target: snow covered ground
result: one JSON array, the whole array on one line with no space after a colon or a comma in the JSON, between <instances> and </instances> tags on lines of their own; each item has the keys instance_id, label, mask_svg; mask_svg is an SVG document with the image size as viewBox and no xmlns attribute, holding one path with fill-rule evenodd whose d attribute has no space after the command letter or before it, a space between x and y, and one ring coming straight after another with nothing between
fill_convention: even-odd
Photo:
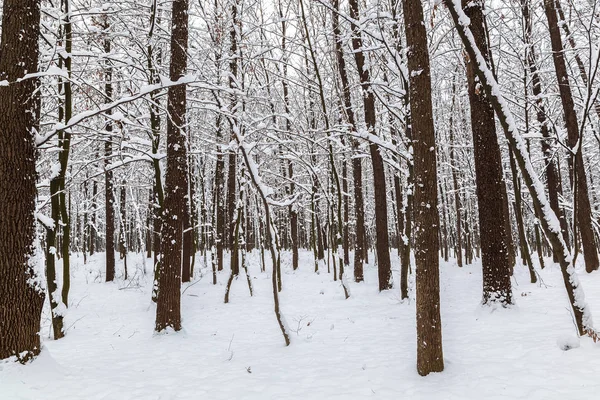
<instances>
[{"instance_id":1,"label":"snow covered ground","mask_svg":"<svg viewBox=\"0 0 600 400\"><path fill-rule=\"evenodd\" d=\"M324 268L319 276L313 272L312 253L302 252L299 271L293 272L286 253L280 302L291 332L292 345L286 349L273 313L270 274L260 272L258 254L252 254L250 271L256 295L250 297L244 276L233 283L230 304L223 303L227 272L219 274L219 285L213 287L208 269L197 274L194 282L183 285L182 308L184 332L154 336L155 307L149 299L153 280L142 272L144 261L141 255L129 255L130 281L103 282L103 254L96 255L84 265L82 257L73 256L71 303L66 320L67 336L58 342L47 339L51 328L46 310L43 323L44 349L37 361L25 366L0 361L0 399L60 400L275 399L461 399L597 399L600 391L600 346L589 339L577 340L558 266L551 266L540 272L544 285L529 283L526 267L517 268L513 282L517 306L506 310L482 309L479 305L482 281L479 264L460 269L452 262L441 265L443 340L446 370L423 378L416 373L415 301L400 303L397 272L395 289L380 294L377 290L377 275L374 267L366 267L364 284L351 283L351 298L345 301L341 287ZM600 273L579 273L590 304L600 327ZM559 349L566 344L579 345L567 352ZM393 265L398 269L396 256Z\"/></svg>"}]
</instances>

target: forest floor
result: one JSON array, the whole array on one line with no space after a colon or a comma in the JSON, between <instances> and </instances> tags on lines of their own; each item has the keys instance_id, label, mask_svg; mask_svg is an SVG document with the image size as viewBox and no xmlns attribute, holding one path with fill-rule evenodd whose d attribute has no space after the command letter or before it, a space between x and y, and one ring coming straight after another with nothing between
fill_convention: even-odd
<instances>
[{"instance_id":1,"label":"forest floor","mask_svg":"<svg viewBox=\"0 0 600 400\"><path fill-rule=\"evenodd\" d=\"M341 287L323 265L320 275L314 273L311 253L302 251L299 271L291 271L289 253L284 255L283 290L279 301L291 332L291 345L286 348L274 316L270 273L261 273L258 253L249 255L254 297L250 297L244 275L233 283L230 304L223 303L228 271L220 272L218 285L213 287L210 271L201 267L192 283L183 285L182 306L183 332L154 335L155 306L151 301L152 278L142 270L151 271L151 262L140 255L129 255L130 280L122 280L122 263L115 283L103 283L103 254L96 254L84 265L82 256L73 255L70 307L65 319L66 337L58 341L49 340L50 323L46 306L43 318L43 351L39 358L27 366L0 361L0 399L5 400L97 400L138 399L142 400L225 399L424 399L428 400L503 399L596 399L600 390L600 346L587 338L577 340L559 268L552 265L540 272L544 284L530 284L526 267L516 268L512 286L517 305L507 310L480 307L482 280L480 263L459 269L452 261L441 265L441 302L445 372L422 377L416 373L416 338L414 292L410 301L400 302L398 279L398 258L393 254L395 289L378 293L376 268L365 267L365 283L350 283L351 298L345 301ZM589 275L580 270L580 277L591 307L600 324L600 271ZM559 346L572 342L581 346L564 352ZM196 263L197 269L204 263L200 256Z\"/></svg>"}]
</instances>

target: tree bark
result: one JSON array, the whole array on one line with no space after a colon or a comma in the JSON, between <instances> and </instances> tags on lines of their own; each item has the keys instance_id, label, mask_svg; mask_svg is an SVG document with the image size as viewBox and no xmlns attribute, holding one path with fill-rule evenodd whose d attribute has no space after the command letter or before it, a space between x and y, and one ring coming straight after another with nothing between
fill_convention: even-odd
<instances>
[{"instance_id":1,"label":"tree bark","mask_svg":"<svg viewBox=\"0 0 600 400\"><path fill-rule=\"evenodd\" d=\"M506 191L500 150L495 127L494 111L489 100L478 84L474 64L475 60L467 59L467 76L471 115L471 124L473 137L477 193L482 265L483 271L483 304L497 303L504 306L512 304L511 276L512 266L509 255L509 237L511 233L507 230L508 208L503 195ZM462 0L465 13L471 20L471 29L477 45L481 50L486 62L490 63L490 58L483 12L483 2L479 0L474 1Z\"/></svg>"},{"instance_id":2,"label":"tree bark","mask_svg":"<svg viewBox=\"0 0 600 400\"><path fill-rule=\"evenodd\" d=\"M583 140L579 133L579 126L572 96L563 50L562 40L558 23L555 4L555 0L544 0L544 8L548 23L554 63L564 115L568 138L568 145L571 150L568 160L572 184L576 198L577 207L575 211L582 243L587 273L599 269L599 261L594 234L586 173L582 154Z\"/></svg>"},{"instance_id":3,"label":"tree bark","mask_svg":"<svg viewBox=\"0 0 600 400\"><path fill-rule=\"evenodd\" d=\"M167 124L167 168L165 178L165 195L161 237L161 251L160 270L158 284L159 288L157 302L156 331L161 332L169 327L176 331L181 330L180 296L181 286L183 233L185 210L188 205L187 199L188 193L188 165L186 125L186 84L169 87L167 110L169 117ZM187 66L188 31L188 0L173 0L172 14L170 79L174 82L179 80L186 74Z\"/></svg>"},{"instance_id":4,"label":"tree bark","mask_svg":"<svg viewBox=\"0 0 600 400\"><path fill-rule=\"evenodd\" d=\"M404 17L407 46L410 50L407 55L409 76L410 99L414 171L414 198L416 281L417 371L423 376L433 372L439 372L444 369L440 307L439 276L439 226L436 149L432 110L430 69L428 47L421 1L403 0Z\"/></svg>"},{"instance_id":5,"label":"tree bark","mask_svg":"<svg viewBox=\"0 0 600 400\"><path fill-rule=\"evenodd\" d=\"M0 80L7 80L9 85L0 85L0 204L0 271L0 360L14 356L23 364L40 353L40 321L45 295L36 271L35 246L36 172L36 155L35 136L38 126L40 98L36 91L38 87L38 79L16 80L28 74L38 72L38 42L40 35L40 0L4 0L0 49Z\"/></svg>"}]
</instances>

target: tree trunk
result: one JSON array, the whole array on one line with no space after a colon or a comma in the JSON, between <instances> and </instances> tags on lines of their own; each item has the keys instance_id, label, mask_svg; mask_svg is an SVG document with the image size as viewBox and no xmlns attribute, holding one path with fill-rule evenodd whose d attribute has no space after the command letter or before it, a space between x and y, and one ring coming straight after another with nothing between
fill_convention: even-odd
<instances>
[{"instance_id":1,"label":"tree trunk","mask_svg":"<svg viewBox=\"0 0 600 400\"><path fill-rule=\"evenodd\" d=\"M40 98L36 91L38 87L38 79L27 79L16 83L19 78L38 71L38 41L40 34L40 0L4 0L0 49L0 80L7 80L11 85L0 85L0 201L2 205L0 209L0 293L0 360L14 356L23 364L40 353L40 319L45 296L35 265L35 244L36 235L34 214L36 209L36 155L35 134L38 130Z\"/></svg>"},{"instance_id":2,"label":"tree trunk","mask_svg":"<svg viewBox=\"0 0 600 400\"><path fill-rule=\"evenodd\" d=\"M485 93L478 88L474 60L467 59L467 74L469 97L471 108L471 124L473 136L479 219L479 226L483 275L483 304L500 303L503 307L512 303L511 277L512 265L510 261L508 244L510 232L507 230L508 208L503 194L506 190L502 165L501 155L495 128L494 111ZM483 4L481 0L474 1L462 0L465 12L471 21L471 29L477 45L489 64L490 60L483 10Z\"/></svg>"},{"instance_id":3,"label":"tree trunk","mask_svg":"<svg viewBox=\"0 0 600 400\"><path fill-rule=\"evenodd\" d=\"M376 238L376 249L378 269L379 291L390 289L392 285L391 264L389 250L389 239L387 213L387 193L385 175L385 168L382 155L378 144L370 140L369 147L372 164L374 188ZM359 75L362 91L366 126L369 134L376 135L376 118L375 99L371 85L370 70L365 64L365 57L363 51L363 45L360 28L354 21L359 21L358 0L349 0L349 14L352 19L351 25L353 34L352 43L354 57Z\"/></svg>"},{"instance_id":4,"label":"tree trunk","mask_svg":"<svg viewBox=\"0 0 600 400\"><path fill-rule=\"evenodd\" d=\"M127 224L126 220L127 216L126 211L126 181L123 179L122 184L120 191L120 223L119 244L119 248L120 258L124 263L124 279L127 280L128 278L127 263Z\"/></svg>"},{"instance_id":5,"label":"tree trunk","mask_svg":"<svg viewBox=\"0 0 600 400\"><path fill-rule=\"evenodd\" d=\"M113 281L115 276L115 243L114 239L115 221L113 171L108 167L111 161L112 153L112 137L113 125L109 118L106 123L105 130L109 136L107 138L105 144L105 229L106 251L106 282ZM112 101L113 92L112 81L112 68L109 57L107 57L104 71L105 79L105 102L108 103ZM107 37L104 41L104 50L105 54L111 53L111 39ZM106 20L104 28L106 32L111 27ZM109 110L107 114L113 113Z\"/></svg>"},{"instance_id":6,"label":"tree trunk","mask_svg":"<svg viewBox=\"0 0 600 400\"><path fill-rule=\"evenodd\" d=\"M414 195L416 282L417 372L423 376L433 372L439 372L444 369L440 307L439 276L439 224L437 178L436 146L432 110L430 69L428 47L422 5L420 1L403 0L404 17L407 45L410 50L407 55L409 78L411 118L414 158Z\"/></svg>"},{"instance_id":7,"label":"tree trunk","mask_svg":"<svg viewBox=\"0 0 600 400\"><path fill-rule=\"evenodd\" d=\"M450 167L452 171L452 176L456 221L456 232L455 255L458 267L463 267L462 232L462 219L461 210L460 189L458 183L458 174L459 168L457 164L455 150L456 145L454 135L454 121L453 116L455 111L456 87L455 83L453 80L452 89L452 105L450 115L449 127L450 139Z\"/></svg>"},{"instance_id":8,"label":"tree trunk","mask_svg":"<svg viewBox=\"0 0 600 400\"><path fill-rule=\"evenodd\" d=\"M165 194L161 238L161 251L160 270L158 284L159 288L157 302L156 328L157 333L171 327L175 331L181 330L181 321L180 304L183 234L185 208L189 206L187 201L188 189L188 170L187 137L185 133L186 115L186 84L169 87L167 110L169 117L167 124L167 168L165 178ZM172 13L170 80L174 82L179 80L186 74L187 66L188 24L188 0L173 0Z\"/></svg>"},{"instance_id":9,"label":"tree trunk","mask_svg":"<svg viewBox=\"0 0 600 400\"><path fill-rule=\"evenodd\" d=\"M592 223L591 207L589 198L585 167L582 154L583 143L583 137L580 137L576 111L575 110L565 61L555 5L555 0L544 0L544 8L548 23L553 54L553 60L561 98L568 137L568 145L571 151L568 160L571 179L577 206L575 212L583 247L586 271L591 272L599 268L599 262Z\"/></svg>"},{"instance_id":10,"label":"tree trunk","mask_svg":"<svg viewBox=\"0 0 600 400\"><path fill-rule=\"evenodd\" d=\"M509 150L510 163L513 180L514 192L515 199L514 206L519 237L520 247L522 260L524 265L527 265L530 273L530 283L537 283L537 278L531 257L530 250L527 240L523 220L521 202L522 204L521 193L521 181L519 178L515 160L512 150Z\"/></svg>"}]
</instances>

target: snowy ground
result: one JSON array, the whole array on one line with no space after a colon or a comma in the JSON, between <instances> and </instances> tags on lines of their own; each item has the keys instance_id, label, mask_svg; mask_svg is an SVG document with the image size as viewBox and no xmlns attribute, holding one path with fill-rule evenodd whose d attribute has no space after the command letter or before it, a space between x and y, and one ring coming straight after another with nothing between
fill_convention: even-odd
<instances>
[{"instance_id":1,"label":"snowy ground","mask_svg":"<svg viewBox=\"0 0 600 400\"><path fill-rule=\"evenodd\" d=\"M251 274L256 295L250 298L245 278L234 282L230 304L222 304L228 274L223 271L215 288L207 269L191 284L185 284L182 299L183 332L154 336L155 306L150 302L151 278L143 275L143 256L130 254L129 267L135 278L103 284L102 254L93 257L85 266L81 257L74 257L71 302L66 320L67 336L59 341L48 340L50 324L46 312L43 321L44 351L35 362L27 366L0 362L0 400L25 399L29 400L202 399L437 399L596 399L600 390L600 345L583 338L580 347L565 352L558 347L575 333L558 267L552 266L540 272L545 285L529 284L527 268L517 268L513 282L517 306L506 311L480 308L481 273L479 264L460 269L451 262L441 266L443 341L446 368L444 372L420 378L415 369L416 345L414 301L400 303L398 288L382 293L377 292L376 269L367 267L364 284L351 283L351 299L344 300L342 289L328 273L314 274L311 253L302 253L299 271L291 272L288 253L284 272L281 305L291 331L292 346L285 348L273 313L270 274L260 273L257 255L252 255ZM600 325L600 273L579 273L588 299Z\"/></svg>"}]
</instances>

